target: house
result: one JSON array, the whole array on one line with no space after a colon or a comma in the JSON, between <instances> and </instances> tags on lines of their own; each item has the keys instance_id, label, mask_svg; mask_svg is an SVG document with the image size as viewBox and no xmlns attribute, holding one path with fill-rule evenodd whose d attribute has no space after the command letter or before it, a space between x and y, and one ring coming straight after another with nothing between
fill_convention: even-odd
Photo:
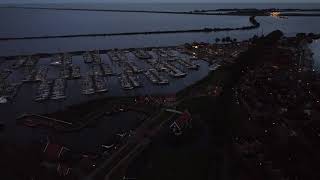
<instances>
[{"instance_id":1,"label":"house","mask_svg":"<svg viewBox=\"0 0 320 180\"><path fill-rule=\"evenodd\" d=\"M183 131L188 128L191 128L191 123L192 119L191 114L187 111L184 112L175 120L174 121L170 126L170 128L175 135L177 136L182 135Z\"/></svg>"}]
</instances>

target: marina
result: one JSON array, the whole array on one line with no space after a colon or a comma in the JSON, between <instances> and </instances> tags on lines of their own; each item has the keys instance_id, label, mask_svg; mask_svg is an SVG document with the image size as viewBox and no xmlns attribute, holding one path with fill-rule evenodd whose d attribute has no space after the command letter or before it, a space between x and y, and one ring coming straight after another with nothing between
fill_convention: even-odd
<instances>
[{"instance_id":1,"label":"marina","mask_svg":"<svg viewBox=\"0 0 320 180\"><path fill-rule=\"evenodd\" d=\"M66 92L77 91L81 95L99 94L100 97L116 95L122 95L131 90L136 89L131 93L149 93L167 91L172 91L177 84L185 84L179 79L185 79L191 82L195 75L193 74L202 74L198 77L204 77L211 70L216 70L209 64L213 62L221 65L221 61L229 62L233 57L229 57L228 54L233 54L240 51L239 45L246 48L247 42L241 42L237 45L233 44L184 45L169 47L153 47L147 48L99 50L92 51L70 52L47 54L22 55L11 57L5 57L6 61L2 65L7 63L9 68L2 70L0 76L2 81L8 79L6 84L25 83L22 89L29 88L30 93L33 88L34 93L32 101L46 103L46 100L53 99L67 100ZM167 85L162 87L164 89L157 89L158 85ZM11 65L17 63L20 68ZM227 53L223 53L222 48L226 49ZM83 61L86 55L89 60ZM34 86L37 82L40 84L35 88ZM203 52L208 52L205 57ZM219 54L213 53L209 53L215 51ZM67 87L67 83L72 85ZM21 60L26 59L25 63ZM12 82L13 78L15 82Z\"/></svg>"},{"instance_id":2,"label":"marina","mask_svg":"<svg viewBox=\"0 0 320 180\"><path fill-rule=\"evenodd\" d=\"M319 179L317 172L317 156L319 133L317 118L319 114L319 78L308 59L302 56L309 54L307 50L299 50L297 42L319 33L319 17L282 17L281 8L295 9L306 4L280 3L271 6L265 3L237 5L237 3L219 4L190 2L161 4L125 3L116 4L92 3L31 4L18 6L3 7L0 14L5 17L0 32L0 99L0 129L3 142L0 151L4 179L72 179L76 180L155 179L210 179L214 177L220 179ZM271 36L266 35L279 28L285 35L279 38L277 32ZM300 51L300 63L295 56ZM317 8L315 4L306 8ZM305 33L295 37L298 32Z\"/></svg>"}]
</instances>

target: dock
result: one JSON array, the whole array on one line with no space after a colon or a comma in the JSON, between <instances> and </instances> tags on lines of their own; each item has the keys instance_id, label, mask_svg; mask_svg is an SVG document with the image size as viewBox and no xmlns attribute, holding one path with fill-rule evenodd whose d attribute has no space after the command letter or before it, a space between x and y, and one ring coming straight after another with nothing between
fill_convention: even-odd
<instances>
[{"instance_id":1,"label":"dock","mask_svg":"<svg viewBox=\"0 0 320 180\"><path fill-rule=\"evenodd\" d=\"M41 82L38 88L36 98L35 96L35 101L38 102L44 101L49 99L51 91L51 85L49 81L46 80Z\"/></svg>"},{"instance_id":2,"label":"dock","mask_svg":"<svg viewBox=\"0 0 320 180\"><path fill-rule=\"evenodd\" d=\"M71 74L72 79L77 79L81 78L80 66L74 65L72 65L71 68L72 73Z\"/></svg>"},{"instance_id":3,"label":"dock","mask_svg":"<svg viewBox=\"0 0 320 180\"><path fill-rule=\"evenodd\" d=\"M153 69L148 70L151 72L149 73L151 73L157 78L158 82L157 83L161 85L168 84L169 84L169 80L160 75L157 70Z\"/></svg>"},{"instance_id":4,"label":"dock","mask_svg":"<svg viewBox=\"0 0 320 180\"><path fill-rule=\"evenodd\" d=\"M104 76L106 76L113 75L113 71L109 64L101 64L100 67L102 69Z\"/></svg>"},{"instance_id":5,"label":"dock","mask_svg":"<svg viewBox=\"0 0 320 180\"><path fill-rule=\"evenodd\" d=\"M104 74L102 70L100 65L93 65L92 68L92 76L103 76Z\"/></svg>"},{"instance_id":6,"label":"dock","mask_svg":"<svg viewBox=\"0 0 320 180\"><path fill-rule=\"evenodd\" d=\"M13 69L17 69L25 65L26 61L26 58L24 57L19 57L19 58L12 66Z\"/></svg>"},{"instance_id":7,"label":"dock","mask_svg":"<svg viewBox=\"0 0 320 180\"><path fill-rule=\"evenodd\" d=\"M117 54L116 51L109 51L107 54L111 60L111 61L115 62L119 62L120 60L120 59Z\"/></svg>"},{"instance_id":8,"label":"dock","mask_svg":"<svg viewBox=\"0 0 320 180\"><path fill-rule=\"evenodd\" d=\"M131 69L133 73L140 73L144 71L133 62L131 61L126 64L131 68Z\"/></svg>"},{"instance_id":9,"label":"dock","mask_svg":"<svg viewBox=\"0 0 320 180\"><path fill-rule=\"evenodd\" d=\"M55 80L54 83L52 91L51 99L54 100L65 99L66 97L65 93L66 83L65 79L61 78L59 78Z\"/></svg>"},{"instance_id":10,"label":"dock","mask_svg":"<svg viewBox=\"0 0 320 180\"><path fill-rule=\"evenodd\" d=\"M90 53L93 63L97 64L101 64L102 62L101 57L99 51L95 51L95 52Z\"/></svg>"},{"instance_id":11,"label":"dock","mask_svg":"<svg viewBox=\"0 0 320 180\"><path fill-rule=\"evenodd\" d=\"M30 67L34 67L38 62L38 58L36 57L28 56L26 62L25 61L25 66Z\"/></svg>"},{"instance_id":12,"label":"dock","mask_svg":"<svg viewBox=\"0 0 320 180\"><path fill-rule=\"evenodd\" d=\"M90 52L85 52L83 55L84 62L87 63L92 63L93 61L92 56L91 58Z\"/></svg>"},{"instance_id":13,"label":"dock","mask_svg":"<svg viewBox=\"0 0 320 180\"><path fill-rule=\"evenodd\" d=\"M100 93L107 92L108 90L106 86L106 83L103 77L99 76L93 76L93 80L94 84L95 92Z\"/></svg>"},{"instance_id":14,"label":"dock","mask_svg":"<svg viewBox=\"0 0 320 180\"><path fill-rule=\"evenodd\" d=\"M47 75L48 69L47 67L40 67L37 72L35 76L35 81L41 81L45 80Z\"/></svg>"},{"instance_id":15,"label":"dock","mask_svg":"<svg viewBox=\"0 0 320 180\"><path fill-rule=\"evenodd\" d=\"M23 77L22 82L28 83L32 82L36 82L35 77L37 75L37 71L34 69L31 70L25 74L24 79Z\"/></svg>"},{"instance_id":16,"label":"dock","mask_svg":"<svg viewBox=\"0 0 320 180\"><path fill-rule=\"evenodd\" d=\"M141 83L138 81L137 77L131 74L127 74L128 78L130 81L133 87L136 88L141 87Z\"/></svg>"},{"instance_id":17,"label":"dock","mask_svg":"<svg viewBox=\"0 0 320 180\"><path fill-rule=\"evenodd\" d=\"M177 62L188 69L194 70L198 70L199 69L199 65L195 64L192 63L184 59L179 59L175 62Z\"/></svg>"},{"instance_id":18,"label":"dock","mask_svg":"<svg viewBox=\"0 0 320 180\"><path fill-rule=\"evenodd\" d=\"M149 69L148 71L147 71L144 73L147 78L154 84L158 84L159 82L156 76L152 73L151 72Z\"/></svg>"},{"instance_id":19,"label":"dock","mask_svg":"<svg viewBox=\"0 0 320 180\"><path fill-rule=\"evenodd\" d=\"M146 60L147 59L151 59L152 57L149 53L144 50L140 49L133 51L133 54L139 59Z\"/></svg>"},{"instance_id":20,"label":"dock","mask_svg":"<svg viewBox=\"0 0 320 180\"><path fill-rule=\"evenodd\" d=\"M131 83L127 75L123 73L119 78L120 82L121 85L124 90L132 90L134 88Z\"/></svg>"},{"instance_id":21,"label":"dock","mask_svg":"<svg viewBox=\"0 0 320 180\"><path fill-rule=\"evenodd\" d=\"M92 77L88 75L86 76L82 79L81 86L82 90L81 88L81 93L85 95L90 95L95 93L94 87L92 79Z\"/></svg>"},{"instance_id":22,"label":"dock","mask_svg":"<svg viewBox=\"0 0 320 180\"><path fill-rule=\"evenodd\" d=\"M187 74L179 69L173 65L166 62L164 63L163 63L165 67L166 67L168 68L167 72L168 72L170 76L177 78L181 78L186 76Z\"/></svg>"}]
</instances>

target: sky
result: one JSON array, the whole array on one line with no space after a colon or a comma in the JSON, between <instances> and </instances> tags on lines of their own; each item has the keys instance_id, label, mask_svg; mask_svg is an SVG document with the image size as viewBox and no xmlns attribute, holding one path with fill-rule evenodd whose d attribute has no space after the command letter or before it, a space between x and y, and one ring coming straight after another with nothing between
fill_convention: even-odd
<instances>
[{"instance_id":1,"label":"sky","mask_svg":"<svg viewBox=\"0 0 320 180\"><path fill-rule=\"evenodd\" d=\"M87 3L93 2L114 3L125 2L134 3L145 2L149 3L152 2L169 3L167 2L177 3L182 2L180 3L186 2L190 3L192 2L197 3L202 2L217 3L215 2L222 3L234 2L237 3L247 2L256 3L304 3L308 2L313 3L320 3L320 0L0 0L0 3L63 3L68 2L66 3L83 2L89 2Z\"/></svg>"}]
</instances>

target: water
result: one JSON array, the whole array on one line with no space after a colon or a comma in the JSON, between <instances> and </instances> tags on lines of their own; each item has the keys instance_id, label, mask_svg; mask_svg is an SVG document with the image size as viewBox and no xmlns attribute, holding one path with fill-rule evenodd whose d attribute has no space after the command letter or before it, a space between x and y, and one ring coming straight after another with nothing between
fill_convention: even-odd
<instances>
[{"instance_id":1,"label":"water","mask_svg":"<svg viewBox=\"0 0 320 180\"><path fill-rule=\"evenodd\" d=\"M230 16L204 16L169 14L126 13L108 12L66 11L18 9L0 9L0 16L3 17L0 28L0 37L15 37L49 35L87 34L92 33L116 33L138 31L172 30L195 29L207 27L239 27L249 25L248 17ZM214 42L215 38L228 36L242 40L248 39L254 35L266 34L274 30L279 29L289 36L293 36L300 32L308 32L320 33L320 17L291 17L287 19L280 19L269 17L258 17L257 19L261 24L261 28L247 31L240 31L209 33L196 33L149 35L102 37L86 37L28 40L0 41L0 56L25 55L39 53L49 53L78 51L100 49L123 48L178 45L188 42ZM199 71L189 72L188 76L182 80L170 79L171 85L160 88L153 86L144 79L145 87L129 92L122 91L117 80L112 78L108 79L109 92L102 96L93 96L89 98L80 94L78 81L68 81L67 100L60 102L50 102L43 104L35 103L33 99L35 94L36 85L24 85L13 104L0 105L0 113L6 124L5 133L0 135L4 138L14 142L27 142L31 140L36 140L50 132L43 130L34 130L16 126L15 117L24 112L33 113L47 113L62 110L66 106L108 96L131 95L136 95L149 93L160 94L173 93L193 83L206 76L208 72L207 65L203 62ZM199 9L244 8L320 8L320 4L156 4L58 4L38 5L38 6L86 8L139 10L189 11ZM64 135L59 135L60 140L69 143L74 149L89 150L106 140L100 136L107 131L106 138L120 129L125 128L129 129L130 124L138 122L134 120L130 121L132 114L128 113L102 122L101 126L76 133ZM88 69L80 56L75 56L72 61L80 66L83 75ZM315 50L316 67L320 67L319 50L319 42L312 45ZM11 82L19 81L23 76L19 72L10 77ZM91 142L82 142L79 138L91 138ZM51 60L42 58L40 63L46 64ZM107 56L102 56L104 62L110 62ZM50 76L55 78L55 73L51 72Z\"/></svg>"}]
</instances>

